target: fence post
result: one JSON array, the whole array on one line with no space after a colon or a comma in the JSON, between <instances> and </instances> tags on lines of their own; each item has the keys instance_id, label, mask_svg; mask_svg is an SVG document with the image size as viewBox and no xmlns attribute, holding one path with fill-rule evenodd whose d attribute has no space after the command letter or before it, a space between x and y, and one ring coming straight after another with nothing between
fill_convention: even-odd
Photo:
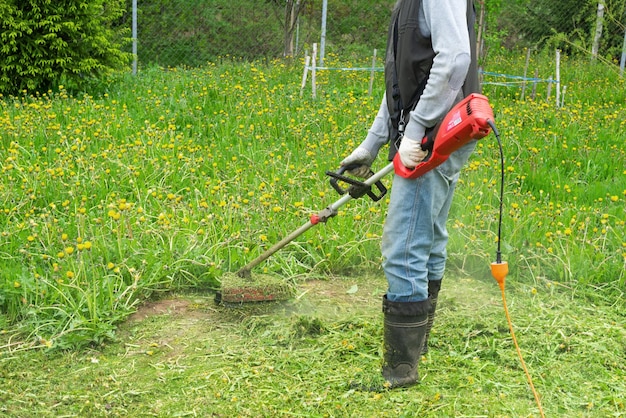
<instances>
[{"instance_id":1,"label":"fence post","mask_svg":"<svg viewBox=\"0 0 626 418\"><path fill-rule=\"evenodd\" d=\"M324 66L325 45L326 33L327 11L327 0L323 0L322 17L321 37L320 42L320 66Z\"/></svg>"},{"instance_id":2,"label":"fence post","mask_svg":"<svg viewBox=\"0 0 626 418\"><path fill-rule=\"evenodd\" d=\"M311 57L307 55L305 59L305 62L301 85L300 96L302 96L304 88L305 88L308 73L308 69L310 62Z\"/></svg>"},{"instance_id":3,"label":"fence post","mask_svg":"<svg viewBox=\"0 0 626 418\"><path fill-rule=\"evenodd\" d=\"M317 44L315 43L313 44L312 63L312 67L311 71L312 77L312 97L316 99L316 64L317 48Z\"/></svg>"},{"instance_id":4,"label":"fence post","mask_svg":"<svg viewBox=\"0 0 626 418\"><path fill-rule=\"evenodd\" d=\"M527 52L526 60L524 68L523 80L521 96L521 100L523 101L525 97L526 84L527 72L529 64L531 49L529 48L528 47Z\"/></svg>"},{"instance_id":5,"label":"fence post","mask_svg":"<svg viewBox=\"0 0 626 418\"><path fill-rule=\"evenodd\" d=\"M625 29L624 38L622 49L622 53L620 63L620 76L623 76L624 69L626 62L626 31Z\"/></svg>"},{"instance_id":6,"label":"fence post","mask_svg":"<svg viewBox=\"0 0 626 418\"><path fill-rule=\"evenodd\" d=\"M369 84L368 95L370 96L372 95L375 73L376 63L377 49L374 49L373 53L372 66L370 74L370 80Z\"/></svg>"},{"instance_id":7,"label":"fence post","mask_svg":"<svg viewBox=\"0 0 626 418\"><path fill-rule=\"evenodd\" d=\"M135 75L137 74L138 57L137 52L137 0L132 0L132 51L133 57L132 70L132 74Z\"/></svg>"},{"instance_id":8,"label":"fence post","mask_svg":"<svg viewBox=\"0 0 626 418\"><path fill-rule=\"evenodd\" d=\"M558 109L560 102L560 50L557 49L556 52L556 81L555 79L556 85L556 105Z\"/></svg>"},{"instance_id":9,"label":"fence post","mask_svg":"<svg viewBox=\"0 0 626 418\"><path fill-rule=\"evenodd\" d=\"M553 81L553 77L551 75L548 80L547 93L546 102L548 102L550 101L552 85Z\"/></svg>"}]
</instances>

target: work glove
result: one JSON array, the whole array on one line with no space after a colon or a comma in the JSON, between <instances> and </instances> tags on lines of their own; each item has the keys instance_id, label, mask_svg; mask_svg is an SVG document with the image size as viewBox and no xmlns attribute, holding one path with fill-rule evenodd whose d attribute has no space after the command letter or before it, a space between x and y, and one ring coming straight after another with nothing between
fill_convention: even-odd
<instances>
[{"instance_id":1,"label":"work glove","mask_svg":"<svg viewBox=\"0 0 626 418\"><path fill-rule=\"evenodd\" d=\"M406 168L412 169L428 156L428 151L423 151L421 145L421 141L416 141L404 136L401 141L398 151L399 156L402 163Z\"/></svg>"},{"instance_id":2,"label":"work glove","mask_svg":"<svg viewBox=\"0 0 626 418\"><path fill-rule=\"evenodd\" d=\"M358 165L358 167L347 171L349 173L357 177L366 178L370 177L371 173L371 166L375 159L377 155L372 155L370 151L362 147L358 147L347 157L341 162L341 166Z\"/></svg>"}]
</instances>

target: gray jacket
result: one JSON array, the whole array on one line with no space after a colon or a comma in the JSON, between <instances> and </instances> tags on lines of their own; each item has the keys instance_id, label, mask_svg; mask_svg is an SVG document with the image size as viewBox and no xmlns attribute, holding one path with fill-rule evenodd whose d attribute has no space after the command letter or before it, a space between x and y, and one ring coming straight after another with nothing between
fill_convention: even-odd
<instances>
[{"instance_id":1,"label":"gray jacket","mask_svg":"<svg viewBox=\"0 0 626 418\"><path fill-rule=\"evenodd\" d=\"M414 140L421 140L428 128L435 126L455 103L470 93L479 92L479 88L475 51L475 12L472 0L399 0L394 8L390 25L385 67L386 93L375 119L362 146L375 156L382 145L391 140L395 142L400 111L404 110L406 126L403 134ZM395 155L396 146L391 146L389 159Z\"/></svg>"}]
</instances>

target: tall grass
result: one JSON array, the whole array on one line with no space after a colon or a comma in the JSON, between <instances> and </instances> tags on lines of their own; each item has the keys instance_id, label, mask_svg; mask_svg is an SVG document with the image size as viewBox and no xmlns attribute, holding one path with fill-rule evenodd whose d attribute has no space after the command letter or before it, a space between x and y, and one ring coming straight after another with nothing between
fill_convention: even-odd
<instances>
[{"instance_id":1,"label":"tall grass","mask_svg":"<svg viewBox=\"0 0 626 418\"><path fill-rule=\"evenodd\" d=\"M0 308L4 333L15 333L14 345L63 347L101 341L111 336L117 324L153 293L188 287L218 288L221 273L238 269L337 198L323 172L337 168L342 157L360 143L375 114L382 92L382 75L378 73L373 96L367 95L369 74L352 72L318 72L318 98L300 90L302 66L274 62L208 65L200 69L146 70L136 77L120 76L100 95L73 95L64 90L20 97L4 97L0 102L0 262ZM567 94L563 108L545 102L546 86L540 85L536 100L519 101L519 89L484 86L494 108L506 155L506 185L503 248L514 279L574 281L592 285L625 283L626 245L624 203L626 199L626 158L623 146L625 84L613 70L565 58L562 72ZM321 225L267 261L259 269L289 276L378 269L380 237L387 202L350 201L328 225ZM450 221L450 265L480 275L493 257L498 199L499 157L494 138L483 139L462 177ZM523 63L510 58L498 60L494 71L520 73ZM383 151L374 169L384 166Z\"/></svg>"}]
</instances>

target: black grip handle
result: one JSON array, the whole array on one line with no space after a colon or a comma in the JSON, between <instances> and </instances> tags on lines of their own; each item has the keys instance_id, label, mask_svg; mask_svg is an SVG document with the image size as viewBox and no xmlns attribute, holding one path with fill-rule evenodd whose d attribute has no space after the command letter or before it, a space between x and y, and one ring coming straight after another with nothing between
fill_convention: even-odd
<instances>
[{"instance_id":1,"label":"black grip handle","mask_svg":"<svg viewBox=\"0 0 626 418\"><path fill-rule=\"evenodd\" d=\"M421 142L421 147L423 151L433 152L433 150L436 136L440 127L440 124L437 124L435 127L427 129L423 138Z\"/></svg>"},{"instance_id":2,"label":"black grip handle","mask_svg":"<svg viewBox=\"0 0 626 418\"><path fill-rule=\"evenodd\" d=\"M331 185L339 195L343 195L349 193L351 197L357 199L367 194L373 201L378 201L387 194L387 190L380 180L373 184L377 187L379 194L372 192L371 186L363 182L344 175L345 172L360 167L359 163L351 165L342 166L336 171L327 171L326 174L331 177L330 182ZM350 185L348 190L343 189L339 184L339 180ZM370 170L370 175L374 174L374 172Z\"/></svg>"}]
</instances>

